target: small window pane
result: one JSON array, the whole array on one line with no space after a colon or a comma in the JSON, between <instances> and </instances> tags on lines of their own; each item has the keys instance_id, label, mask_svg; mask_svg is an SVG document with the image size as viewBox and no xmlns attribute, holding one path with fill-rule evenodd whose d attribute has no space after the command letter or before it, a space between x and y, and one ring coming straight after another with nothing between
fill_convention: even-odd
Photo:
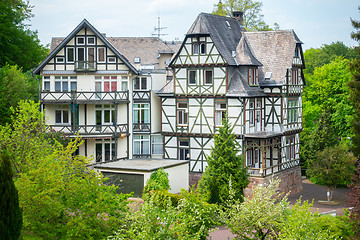
<instances>
[{"instance_id":1,"label":"small window pane","mask_svg":"<svg viewBox=\"0 0 360 240\"><path fill-rule=\"evenodd\" d=\"M94 45L95 43L95 37L88 37L87 40L89 45Z\"/></svg>"},{"instance_id":2,"label":"small window pane","mask_svg":"<svg viewBox=\"0 0 360 240\"><path fill-rule=\"evenodd\" d=\"M193 43L193 54L195 55L199 53L199 46L196 42L194 45Z\"/></svg>"},{"instance_id":3,"label":"small window pane","mask_svg":"<svg viewBox=\"0 0 360 240\"><path fill-rule=\"evenodd\" d=\"M67 111L63 111L63 123L69 123L69 115L68 117L69 112Z\"/></svg>"},{"instance_id":4,"label":"small window pane","mask_svg":"<svg viewBox=\"0 0 360 240\"><path fill-rule=\"evenodd\" d=\"M69 62L73 62L74 60L74 48L67 48L67 61Z\"/></svg>"},{"instance_id":5,"label":"small window pane","mask_svg":"<svg viewBox=\"0 0 360 240\"><path fill-rule=\"evenodd\" d=\"M67 92L68 90L68 82L67 81L63 81L62 84L63 92Z\"/></svg>"},{"instance_id":6,"label":"small window pane","mask_svg":"<svg viewBox=\"0 0 360 240\"><path fill-rule=\"evenodd\" d=\"M50 82L46 81L45 83L44 81L44 91L50 91Z\"/></svg>"},{"instance_id":7,"label":"small window pane","mask_svg":"<svg viewBox=\"0 0 360 240\"><path fill-rule=\"evenodd\" d=\"M103 48L98 48L98 61L101 62L105 62L105 48L101 47Z\"/></svg>"},{"instance_id":8,"label":"small window pane","mask_svg":"<svg viewBox=\"0 0 360 240\"><path fill-rule=\"evenodd\" d=\"M213 82L213 74L212 70L206 70L205 73L205 84L212 84Z\"/></svg>"},{"instance_id":9,"label":"small window pane","mask_svg":"<svg viewBox=\"0 0 360 240\"><path fill-rule=\"evenodd\" d=\"M76 91L77 89L77 82L71 82L71 91Z\"/></svg>"},{"instance_id":10,"label":"small window pane","mask_svg":"<svg viewBox=\"0 0 360 240\"><path fill-rule=\"evenodd\" d=\"M141 78L141 89L145 90L146 88L147 90L147 78Z\"/></svg>"},{"instance_id":11,"label":"small window pane","mask_svg":"<svg viewBox=\"0 0 360 240\"><path fill-rule=\"evenodd\" d=\"M57 92L61 92L61 82L57 81L55 83L55 91Z\"/></svg>"},{"instance_id":12,"label":"small window pane","mask_svg":"<svg viewBox=\"0 0 360 240\"><path fill-rule=\"evenodd\" d=\"M56 117L55 115L55 123L61 123L61 110L56 110L55 113Z\"/></svg>"},{"instance_id":13,"label":"small window pane","mask_svg":"<svg viewBox=\"0 0 360 240\"><path fill-rule=\"evenodd\" d=\"M189 71L189 84L196 84L196 71Z\"/></svg>"}]
</instances>

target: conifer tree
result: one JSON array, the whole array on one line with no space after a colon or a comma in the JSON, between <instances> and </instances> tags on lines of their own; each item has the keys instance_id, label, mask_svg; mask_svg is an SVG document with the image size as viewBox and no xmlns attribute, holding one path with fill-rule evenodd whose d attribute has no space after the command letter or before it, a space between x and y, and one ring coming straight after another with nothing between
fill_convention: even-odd
<instances>
[{"instance_id":1,"label":"conifer tree","mask_svg":"<svg viewBox=\"0 0 360 240\"><path fill-rule=\"evenodd\" d=\"M11 167L11 163L9 157L4 151L1 155L0 170L0 239L6 239L8 240L19 239L21 231L22 225L22 214L19 205L18 191L15 187L13 180L13 175Z\"/></svg>"},{"instance_id":2,"label":"conifer tree","mask_svg":"<svg viewBox=\"0 0 360 240\"><path fill-rule=\"evenodd\" d=\"M244 160L243 156L239 154L239 146L235 140L235 136L232 132L233 129L228 121L227 116L223 121L223 126L219 128L219 133L214 135L214 145L211 154L207 158L208 165L199 184L200 192L207 195L208 201L210 203L217 203L224 206L231 199L243 201L243 189L247 187L249 183L247 170L244 164Z\"/></svg>"}]
</instances>

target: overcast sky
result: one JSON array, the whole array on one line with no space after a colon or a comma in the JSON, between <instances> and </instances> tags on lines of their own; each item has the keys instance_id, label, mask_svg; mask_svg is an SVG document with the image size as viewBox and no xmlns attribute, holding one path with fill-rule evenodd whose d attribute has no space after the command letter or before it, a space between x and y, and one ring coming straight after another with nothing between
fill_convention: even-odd
<instances>
[{"instance_id":1,"label":"overcast sky","mask_svg":"<svg viewBox=\"0 0 360 240\"><path fill-rule=\"evenodd\" d=\"M161 32L169 35L162 36L163 40L183 40L184 36L199 13L204 12L211 13L218 0L100 0L30 0L30 4L34 6L33 11L34 16L30 22L32 30L37 30L42 44L49 44L52 37L65 37L85 18L100 32L113 37L147 37L153 35L159 16L163 27L167 27ZM354 30L351 25L350 18L360 20L360 15L358 10L359 0L264 0L262 10L265 22L271 26L276 22L280 25L280 29L294 29L299 38L304 42L304 49L320 47L324 44L329 44L336 41L342 41L348 46L358 45L350 37L350 33Z\"/></svg>"}]
</instances>

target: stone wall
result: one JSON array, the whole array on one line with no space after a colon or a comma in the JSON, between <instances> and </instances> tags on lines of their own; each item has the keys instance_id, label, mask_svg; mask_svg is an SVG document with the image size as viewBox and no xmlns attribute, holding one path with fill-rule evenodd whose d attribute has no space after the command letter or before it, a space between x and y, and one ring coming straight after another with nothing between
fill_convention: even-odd
<instances>
[{"instance_id":1,"label":"stone wall","mask_svg":"<svg viewBox=\"0 0 360 240\"><path fill-rule=\"evenodd\" d=\"M289 193L290 196L298 193L302 191L302 181L301 170L300 165L274 174L266 177L249 177L250 182L248 187L244 191L244 196L251 196L251 189L256 185L261 184L268 183L271 178L277 178L281 179L279 187L280 192ZM197 182L201 179L202 173L195 173L189 172L189 183L191 187L194 183L197 188Z\"/></svg>"}]
</instances>

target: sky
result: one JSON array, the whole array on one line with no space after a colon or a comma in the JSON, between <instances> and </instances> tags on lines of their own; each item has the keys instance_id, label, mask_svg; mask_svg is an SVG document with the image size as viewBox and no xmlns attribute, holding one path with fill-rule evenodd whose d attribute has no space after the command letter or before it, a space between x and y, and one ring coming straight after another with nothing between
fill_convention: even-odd
<instances>
[{"instance_id":1,"label":"sky","mask_svg":"<svg viewBox=\"0 0 360 240\"><path fill-rule=\"evenodd\" d=\"M164 40L182 40L199 13L204 12L211 13L219 0L100 0L30 0L30 5L34 6L32 12L34 16L29 22L31 30L37 30L41 43L45 45L50 43L52 37L65 37L85 18L100 32L109 37L150 37L154 33L154 29L158 24L158 16L162 27L167 27L162 30ZM354 31L349 18L360 20L359 0L263 0L262 12L265 22L271 26L275 23L279 24L281 29L293 29L304 44L303 49L318 48L325 44L340 41L349 46L355 46L359 44L350 38L350 33Z\"/></svg>"}]
</instances>

